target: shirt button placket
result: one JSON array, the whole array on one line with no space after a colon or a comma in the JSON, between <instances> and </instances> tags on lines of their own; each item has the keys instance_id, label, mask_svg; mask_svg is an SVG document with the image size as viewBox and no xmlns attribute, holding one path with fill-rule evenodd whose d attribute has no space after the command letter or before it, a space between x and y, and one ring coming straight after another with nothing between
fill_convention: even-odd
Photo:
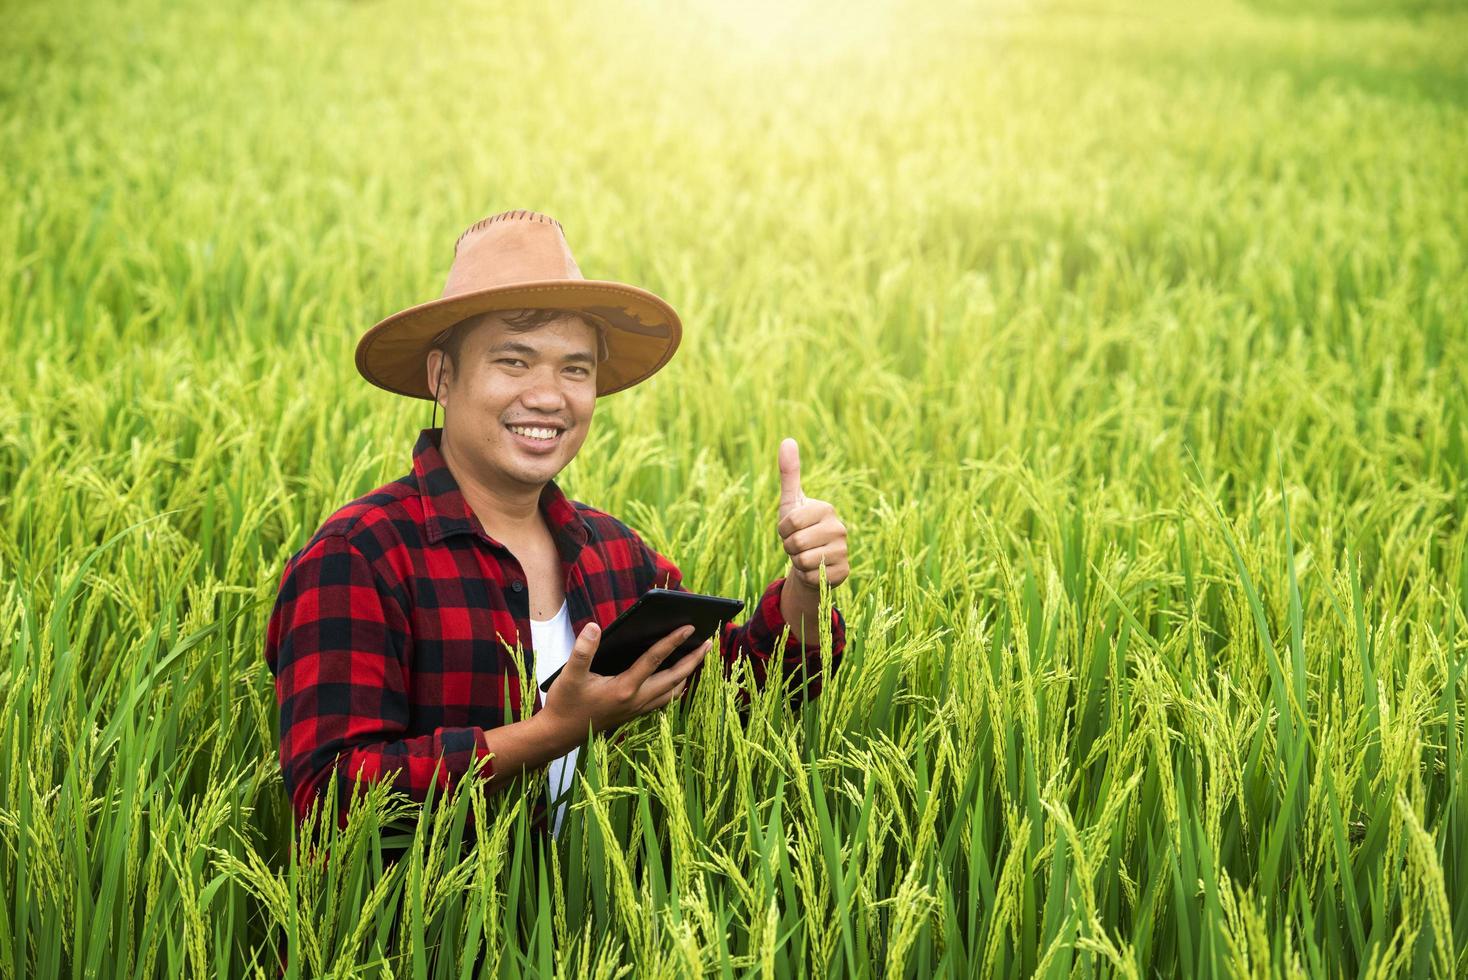
<instances>
[{"instance_id":1,"label":"shirt button placket","mask_svg":"<svg viewBox=\"0 0 1468 980\"><path fill-rule=\"evenodd\" d=\"M519 619L529 620L528 592L524 581L514 578L509 584L508 604L513 614Z\"/></svg>"},{"instance_id":2,"label":"shirt button placket","mask_svg":"<svg viewBox=\"0 0 1468 980\"><path fill-rule=\"evenodd\" d=\"M530 682L533 711L540 707L541 697L538 685L535 681L536 671L533 647L529 630L530 613L525 582L518 578L514 578L509 582L510 594L508 603L517 623L517 630L521 633L526 672Z\"/></svg>"}]
</instances>

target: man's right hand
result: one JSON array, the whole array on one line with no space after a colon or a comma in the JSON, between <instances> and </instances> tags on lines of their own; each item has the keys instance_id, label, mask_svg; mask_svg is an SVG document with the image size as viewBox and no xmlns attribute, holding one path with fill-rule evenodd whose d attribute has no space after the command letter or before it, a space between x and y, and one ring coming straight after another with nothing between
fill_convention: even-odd
<instances>
[{"instance_id":1,"label":"man's right hand","mask_svg":"<svg viewBox=\"0 0 1468 980\"><path fill-rule=\"evenodd\" d=\"M712 639L686 655L680 663L665 671L657 672L659 665L694 631L691 625L672 632L651 647L622 673L612 676L591 673L589 669L600 641L601 631L597 623L589 623L577 638L568 661L552 685L540 714L544 715L576 745L584 740L589 729L598 733L665 706L685 691L687 679L702 666L705 654L712 645Z\"/></svg>"}]
</instances>

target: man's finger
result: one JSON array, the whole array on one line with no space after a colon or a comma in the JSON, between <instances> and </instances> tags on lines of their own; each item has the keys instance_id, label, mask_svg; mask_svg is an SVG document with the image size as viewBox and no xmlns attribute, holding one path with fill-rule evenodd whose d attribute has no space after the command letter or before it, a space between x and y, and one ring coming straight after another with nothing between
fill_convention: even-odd
<instances>
[{"instance_id":1,"label":"man's finger","mask_svg":"<svg viewBox=\"0 0 1468 980\"><path fill-rule=\"evenodd\" d=\"M688 690L688 680L703 667L703 658L713 645L713 640L704 640L702 646L688 654L679 665L666 672L666 680L660 675L648 680L642 687L653 699L660 701L666 697L683 697L683 692Z\"/></svg>"},{"instance_id":2,"label":"man's finger","mask_svg":"<svg viewBox=\"0 0 1468 980\"><path fill-rule=\"evenodd\" d=\"M797 506L805 499L800 484L800 465L798 445L793 438L786 438L779 444L778 459L780 473L781 493L779 505L779 513L782 518L792 509Z\"/></svg>"},{"instance_id":3,"label":"man's finger","mask_svg":"<svg viewBox=\"0 0 1468 980\"><path fill-rule=\"evenodd\" d=\"M586 675L598 647L601 633L599 625L593 622L587 625L576 638L571 654L562 673L571 674Z\"/></svg>"},{"instance_id":4,"label":"man's finger","mask_svg":"<svg viewBox=\"0 0 1468 980\"><path fill-rule=\"evenodd\" d=\"M640 689L642 683L656 671L658 667L674 649L693 633L693 627L689 625L674 631L654 644L629 667L624 672L625 676L631 677Z\"/></svg>"},{"instance_id":5,"label":"man's finger","mask_svg":"<svg viewBox=\"0 0 1468 980\"><path fill-rule=\"evenodd\" d=\"M798 553L791 557L791 564L797 569L810 572L814 572L818 570L821 563L827 556L827 547L821 546Z\"/></svg>"},{"instance_id":6,"label":"man's finger","mask_svg":"<svg viewBox=\"0 0 1468 980\"><path fill-rule=\"evenodd\" d=\"M827 502L805 497L802 503L782 515L777 525L777 532L782 539L800 529L816 526L834 514L834 507Z\"/></svg>"},{"instance_id":7,"label":"man's finger","mask_svg":"<svg viewBox=\"0 0 1468 980\"><path fill-rule=\"evenodd\" d=\"M844 537L845 528L837 522L828 519L824 519L813 524L797 529L782 537L782 546L787 554L793 555L834 542Z\"/></svg>"},{"instance_id":8,"label":"man's finger","mask_svg":"<svg viewBox=\"0 0 1468 980\"><path fill-rule=\"evenodd\" d=\"M689 652L677 665L662 674L655 675L644 682L640 690L644 697L655 698L682 683L702 666L705 655L712 645L711 638L695 650Z\"/></svg>"},{"instance_id":9,"label":"man's finger","mask_svg":"<svg viewBox=\"0 0 1468 980\"><path fill-rule=\"evenodd\" d=\"M849 563L843 561L824 565L827 586L833 588L842 583L849 576L850 568ZM821 570L820 566L808 571L793 567L792 574L795 579L812 591L818 590L820 583Z\"/></svg>"},{"instance_id":10,"label":"man's finger","mask_svg":"<svg viewBox=\"0 0 1468 980\"><path fill-rule=\"evenodd\" d=\"M675 691L670 689L649 703L643 713L645 714L665 707L669 705L676 695Z\"/></svg>"}]
</instances>

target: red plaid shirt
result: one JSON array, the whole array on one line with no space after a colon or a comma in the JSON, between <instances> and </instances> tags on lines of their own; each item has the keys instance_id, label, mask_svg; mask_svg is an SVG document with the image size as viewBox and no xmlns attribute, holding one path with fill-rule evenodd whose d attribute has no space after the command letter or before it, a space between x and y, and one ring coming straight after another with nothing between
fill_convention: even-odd
<instances>
[{"instance_id":1,"label":"red plaid shirt","mask_svg":"<svg viewBox=\"0 0 1468 980\"><path fill-rule=\"evenodd\" d=\"M285 567L267 633L265 657L276 679L282 773L298 822L331 779L337 780L337 801L347 801L355 776L365 782L390 779L394 789L422 803L438 766L438 797L488 754L484 731L519 720L522 693L515 649L518 637L535 712L543 706L534 668L526 574L513 553L485 533L439 453L440 429L424 429L415 446L411 473L348 504L331 516ZM566 598L576 635L593 619L604 628L642 593L655 586L683 590L680 570L617 518L566 497L552 480L542 491L539 505L561 555ZM785 623L780 610L781 577L767 586L745 625L725 624L719 644L726 677L737 659L749 660L756 684L761 687ZM815 697L820 690L818 636L803 646L793 631L780 651L787 678L798 679L803 663L810 682L802 696ZM843 618L833 607L830 670L836 669L845 646ZM492 759L480 774L493 772Z\"/></svg>"}]
</instances>

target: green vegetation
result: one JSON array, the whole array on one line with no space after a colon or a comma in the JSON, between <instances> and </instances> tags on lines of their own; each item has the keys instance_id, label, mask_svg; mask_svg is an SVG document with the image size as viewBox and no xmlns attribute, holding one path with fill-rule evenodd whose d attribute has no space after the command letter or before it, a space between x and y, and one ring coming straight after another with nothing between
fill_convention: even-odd
<instances>
[{"instance_id":1,"label":"green vegetation","mask_svg":"<svg viewBox=\"0 0 1468 980\"><path fill-rule=\"evenodd\" d=\"M468 976L480 950L492 976L1463 975L1468 971L1468 276L1468 13L1450 4L1126 5L1092 2L821 6L480 3L20 3L7 4L0 41L0 882L0 977L275 975L286 943L303 975ZM623 517L681 565L690 588L752 599L785 563L774 529L779 438L799 438L806 491L836 504L851 533L852 577L833 594L851 629L843 671L801 712L761 697L742 723L726 684L596 745L555 848L534 843L521 794L460 794L422 819L380 794L315 864L291 837L262 634L284 561L340 503L404 473L431 407L371 389L352 368L355 339L382 315L438 294L458 232L483 215L518 206L555 214L587 275L647 285L681 310L687 333L675 360L649 383L609 397L563 483L572 495ZM411 842L407 859L380 873L380 827L394 819ZM468 807L489 832L466 854L455 843Z\"/></svg>"}]
</instances>

